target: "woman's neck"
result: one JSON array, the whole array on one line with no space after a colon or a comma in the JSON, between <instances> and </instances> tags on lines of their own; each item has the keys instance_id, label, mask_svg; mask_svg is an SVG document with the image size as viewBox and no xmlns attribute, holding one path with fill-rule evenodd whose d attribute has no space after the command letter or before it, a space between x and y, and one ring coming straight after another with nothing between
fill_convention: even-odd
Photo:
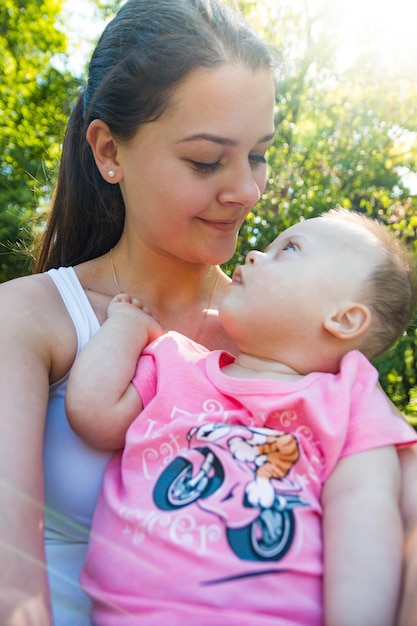
<instances>
[{"instance_id":1,"label":"woman's neck","mask_svg":"<svg viewBox=\"0 0 417 626\"><path fill-rule=\"evenodd\" d=\"M218 317L218 307L230 280L217 266L211 266L177 262L173 259L162 258L157 255L128 246L126 242L120 242L113 250L112 254L107 253L100 257L77 266L76 271L98 317L102 323L107 317L107 307L111 297L120 292L126 292L142 301L149 309L165 330L175 330L197 341L211 350L223 349L235 354L237 350L236 346L221 326Z\"/></svg>"},{"instance_id":2,"label":"woman's neck","mask_svg":"<svg viewBox=\"0 0 417 626\"><path fill-rule=\"evenodd\" d=\"M222 348L229 349L236 346L230 341L226 341L227 336L221 328L217 318L218 305L229 280L219 267L193 263L187 263L180 260L166 258L150 253L139 255L137 249L131 254L127 245L119 244L114 250L104 256L104 262L107 266L107 272L112 279L113 292L126 292L142 301L166 330L176 330L212 349L219 347L218 337L225 342Z\"/></svg>"}]
</instances>

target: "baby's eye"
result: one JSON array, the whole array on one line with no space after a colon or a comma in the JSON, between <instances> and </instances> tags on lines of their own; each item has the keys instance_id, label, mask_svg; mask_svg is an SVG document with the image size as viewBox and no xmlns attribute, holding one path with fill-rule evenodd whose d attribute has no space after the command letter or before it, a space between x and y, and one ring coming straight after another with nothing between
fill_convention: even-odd
<instances>
[{"instance_id":1,"label":"baby's eye","mask_svg":"<svg viewBox=\"0 0 417 626\"><path fill-rule=\"evenodd\" d=\"M283 250L296 250L296 246L293 242L289 241L290 242L287 242L283 248Z\"/></svg>"},{"instance_id":2,"label":"baby's eye","mask_svg":"<svg viewBox=\"0 0 417 626\"><path fill-rule=\"evenodd\" d=\"M221 162L219 161L212 162L208 163L204 162L199 162L194 160L190 160L191 165L195 168L194 169L201 173L205 174L209 174L214 172L221 166Z\"/></svg>"}]
</instances>

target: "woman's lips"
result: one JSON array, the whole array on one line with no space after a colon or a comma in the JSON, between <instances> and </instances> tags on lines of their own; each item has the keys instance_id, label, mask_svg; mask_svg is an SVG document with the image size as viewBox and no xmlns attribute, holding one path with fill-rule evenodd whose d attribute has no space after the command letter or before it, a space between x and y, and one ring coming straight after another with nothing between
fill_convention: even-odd
<instances>
[{"instance_id":1,"label":"woman's lips","mask_svg":"<svg viewBox=\"0 0 417 626\"><path fill-rule=\"evenodd\" d=\"M240 224L238 220L208 220L200 218L203 223L208 226L216 230L223 232L232 232L239 228Z\"/></svg>"}]
</instances>

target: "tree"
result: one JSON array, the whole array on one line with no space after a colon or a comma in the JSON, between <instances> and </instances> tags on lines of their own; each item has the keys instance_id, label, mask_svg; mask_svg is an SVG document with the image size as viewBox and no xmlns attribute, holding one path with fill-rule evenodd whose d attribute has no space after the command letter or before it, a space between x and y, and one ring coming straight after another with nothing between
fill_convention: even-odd
<instances>
[{"instance_id":1,"label":"tree","mask_svg":"<svg viewBox=\"0 0 417 626\"><path fill-rule=\"evenodd\" d=\"M79 81L68 72L59 70L56 62L57 56L66 53L67 38L59 27L59 16L62 9L62 0L2 0L0 7L0 142L1 148L0 163L0 281L26 273L30 268L30 257L27 252L37 220L37 206L50 195L51 179L59 154L60 142L68 112L67 104L70 94L76 91Z\"/></svg>"},{"instance_id":2,"label":"tree","mask_svg":"<svg viewBox=\"0 0 417 626\"><path fill-rule=\"evenodd\" d=\"M269 154L269 183L261 201L242 228L235 257L225 268L228 273L253 248L263 248L282 230L302 218L318 215L324 210L338 205L365 213L380 220L417 250L417 194L409 174L417 172L417 83L417 52L412 19L398 23L402 1L374 4L352 0L348 3L338 0L230 0L230 4L238 4L248 18L277 51L278 83L276 107L276 138ZM37 222L39 205L48 201L72 94L78 90L80 79L54 62L57 55L65 56L67 41L58 24L63 0L3 0L0 6L0 145L4 146L0 162L0 281L28 272L27 255L10 252L20 246L23 252L29 245ZM411 329L395 349L377 363L383 386L399 407L417 416L417 333ZM120 3L114 0L93 0L101 14L110 15ZM350 11L355 5L363 10L361 16Z\"/></svg>"},{"instance_id":3,"label":"tree","mask_svg":"<svg viewBox=\"0 0 417 626\"><path fill-rule=\"evenodd\" d=\"M415 81L417 52L414 37L402 38L400 46L386 25L388 17L378 20L378 15L359 16L368 29L356 32L357 47L346 57L341 46L344 36L349 41L354 37L352 17L349 13L351 4L335 0L310 1L282 0L274 2L242 0L239 4L246 15L278 51L278 83L276 107L276 138L268 156L270 173L268 186L261 201L242 228L235 257L227 267L229 271L236 262L242 262L249 249L263 248L281 231L301 218L313 217L334 206L342 206L378 219L417 250L417 197L409 187L409 179L404 174L417 171L417 85ZM376 363L383 386L399 407L417 416L417 334L412 328L391 352ZM379 11L387 10L387 5L381 5Z\"/></svg>"}]
</instances>

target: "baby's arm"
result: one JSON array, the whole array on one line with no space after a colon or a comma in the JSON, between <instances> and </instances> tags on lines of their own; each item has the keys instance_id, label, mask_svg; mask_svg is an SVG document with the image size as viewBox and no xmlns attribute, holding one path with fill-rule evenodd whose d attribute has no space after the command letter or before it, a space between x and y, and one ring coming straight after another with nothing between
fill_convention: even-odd
<instances>
[{"instance_id":1,"label":"baby's arm","mask_svg":"<svg viewBox=\"0 0 417 626\"><path fill-rule=\"evenodd\" d=\"M400 477L399 461L394 447L389 446L361 453L341 459L323 489L324 592L325 626L394 626L400 587L403 538L402 523L399 509Z\"/></svg>"},{"instance_id":2,"label":"baby's arm","mask_svg":"<svg viewBox=\"0 0 417 626\"><path fill-rule=\"evenodd\" d=\"M115 449L123 447L127 428L142 409L141 399L131 382L134 376L138 358L146 345L162 334L162 329L153 317L143 308L138 300L130 298L126 293L115 297L109 305L108 317L98 332L86 345L77 357L70 373L66 395L66 408L69 422L76 433L92 446L107 449Z\"/></svg>"}]
</instances>

